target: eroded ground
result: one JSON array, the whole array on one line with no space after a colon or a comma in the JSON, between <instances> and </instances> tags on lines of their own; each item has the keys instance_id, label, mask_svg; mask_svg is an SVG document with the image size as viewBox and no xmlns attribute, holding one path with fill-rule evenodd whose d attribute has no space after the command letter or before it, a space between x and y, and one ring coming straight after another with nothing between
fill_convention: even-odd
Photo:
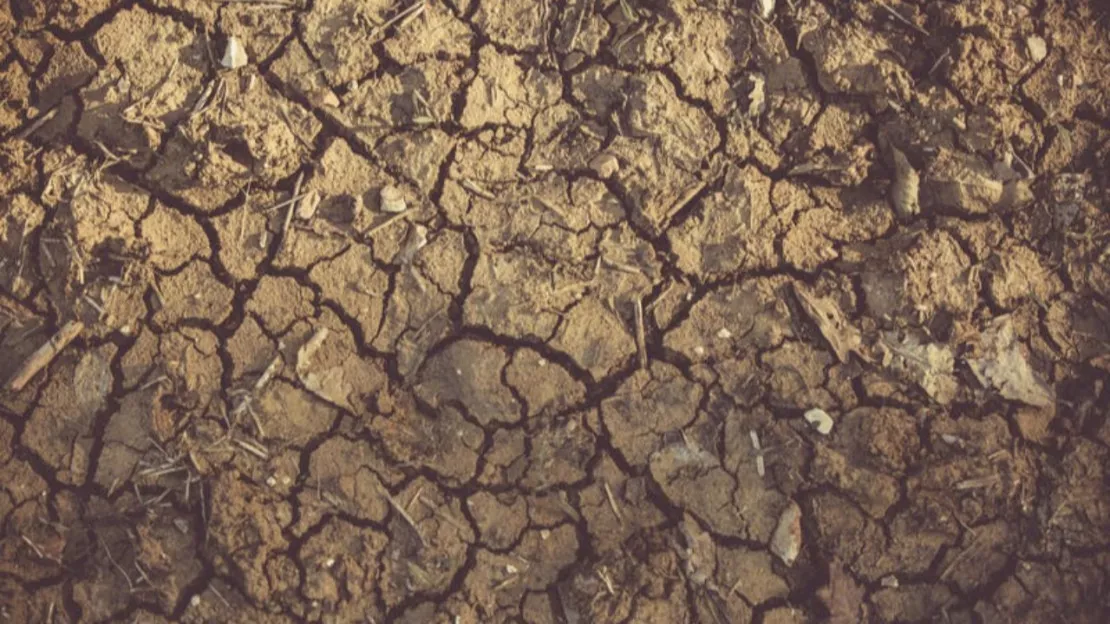
<instances>
[{"instance_id":1,"label":"eroded ground","mask_svg":"<svg viewBox=\"0 0 1110 624\"><path fill-rule=\"evenodd\" d=\"M746 3L721 0L460 0L88 1L0 0L0 381L0 492L0 619L15 622L811 622L1101 622L1110 606L1110 389L1110 18L1095 1L781 2L765 21ZM23 385L16 371L59 331L76 336ZM220 65L229 35L241 40L250 62L234 71Z\"/></svg>"}]
</instances>

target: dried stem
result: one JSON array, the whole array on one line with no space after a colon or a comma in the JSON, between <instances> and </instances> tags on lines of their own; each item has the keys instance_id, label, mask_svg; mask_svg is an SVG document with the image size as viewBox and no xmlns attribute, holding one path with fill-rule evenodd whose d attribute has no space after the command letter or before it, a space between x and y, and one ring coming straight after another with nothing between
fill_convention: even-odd
<instances>
[{"instance_id":1,"label":"dried stem","mask_svg":"<svg viewBox=\"0 0 1110 624\"><path fill-rule=\"evenodd\" d=\"M84 329L84 324L76 319L65 324L61 329L27 359L7 384L9 389L16 392L21 391L37 373L47 367L67 345L75 339Z\"/></svg>"}]
</instances>

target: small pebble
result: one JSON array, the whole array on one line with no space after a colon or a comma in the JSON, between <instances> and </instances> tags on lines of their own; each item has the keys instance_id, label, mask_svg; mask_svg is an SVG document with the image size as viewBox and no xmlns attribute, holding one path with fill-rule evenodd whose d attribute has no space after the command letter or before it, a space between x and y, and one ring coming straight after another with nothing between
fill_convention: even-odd
<instances>
[{"instance_id":1,"label":"small pebble","mask_svg":"<svg viewBox=\"0 0 1110 624\"><path fill-rule=\"evenodd\" d=\"M407 207L402 191L395 186L387 185L382 188L380 192L380 207L383 212L394 214L404 212Z\"/></svg>"},{"instance_id":2,"label":"small pebble","mask_svg":"<svg viewBox=\"0 0 1110 624\"><path fill-rule=\"evenodd\" d=\"M311 98L314 104L325 107L338 108L341 103L339 99L331 89L325 88L321 88L312 93Z\"/></svg>"},{"instance_id":3,"label":"small pebble","mask_svg":"<svg viewBox=\"0 0 1110 624\"><path fill-rule=\"evenodd\" d=\"M900 584L896 576L892 575L887 575L881 578L881 586L889 588L897 588Z\"/></svg>"},{"instance_id":4,"label":"small pebble","mask_svg":"<svg viewBox=\"0 0 1110 624\"><path fill-rule=\"evenodd\" d=\"M788 566L792 566L800 552L802 543L801 510L797 503L790 501L782 513L772 537L770 547L772 552L777 556Z\"/></svg>"},{"instance_id":5,"label":"small pebble","mask_svg":"<svg viewBox=\"0 0 1110 624\"><path fill-rule=\"evenodd\" d=\"M1034 63L1039 63L1047 57L1047 44L1045 40L1039 36L1033 35L1026 39L1027 50L1030 57Z\"/></svg>"},{"instance_id":6,"label":"small pebble","mask_svg":"<svg viewBox=\"0 0 1110 624\"><path fill-rule=\"evenodd\" d=\"M222 66L229 69L237 69L246 65L248 61L246 52L238 38L234 36L228 38L224 56L221 61Z\"/></svg>"},{"instance_id":7,"label":"small pebble","mask_svg":"<svg viewBox=\"0 0 1110 624\"><path fill-rule=\"evenodd\" d=\"M313 190L308 192L297 204L296 215L299 219L306 221L311 220L315 214L321 202L321 197L319 193Z\"/></svg>"},{"instance_id":8,"label":"small pebble","mask_svg":"<svg viewBox=\"0 0 1110 624\"><path fill-rule=\"evenodd\" d=\"M721 328L717 333L717 337L721 339L728 339L733 336L732 332L726 328Z\"/></svg>"},{"instance_id":9,"label":"small pebble","mask_svg":"<svg viewBox=\"0 0 1110 624\"><path fill-rule=\"evenodd\" d=\"M620 167L618 159L610 153L601 153L593 158L589 163L589 167L601 178L610 178L618 172Z\"/></svg>"}]
</instances>

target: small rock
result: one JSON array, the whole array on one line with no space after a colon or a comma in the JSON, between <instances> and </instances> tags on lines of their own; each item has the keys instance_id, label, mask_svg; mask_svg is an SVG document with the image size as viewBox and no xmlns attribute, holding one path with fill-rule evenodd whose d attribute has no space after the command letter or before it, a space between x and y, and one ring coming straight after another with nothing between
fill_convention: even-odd
<instances>
[{"instance_id":1,"label":"small rock","mask_svg":"<svg viewBox=\"0 0 1110 624\"><path fill-rule=\"evenodd\" d=\"M589 167L602 178L610 178L618 172L620 167L618 159L610 153L601 153L593 158L589 163Z\"/></svg>"},{"instance_id":2,"label":"small rock","mask_svg":"<svg viewBox=\"0 0 1110 624\"><path fill-rule=\"evenodd\" d=\"M246 52L238 38L234 36L228 38L224 56L221 61L222 66L229 69L237 69L246 65L248 61Z\"/></svg>"},{"instance_id":3,"label":"small rock","mask_svg":"<svg viewBox=\"0 0 1110 624\"><path fill-rule=\"evenodd\" d=\"M813 408L804 413L805 420L817 430L821 435L829 435L833 427L833 419L823 410L819 408Z\"/></svg>"},{"instance_id":4,"label":"small rock","mask_svg":"<svg viewBox=\"0 0 1110 624\"><path fill-rule=\"evenodd\" d=\"M338 108L341 103L339 99L331 89L327 88L321 88L312 92L310 97L313 103L318 106L334 108Z\"/></svg>"},{"instance_id":5,"label":"small rock","mask_svg":"<svg viewBox=\"0 0 1110 624\"><path fill-rule=\"evenodd\" d=\"M1035 63L1039 63L1047 57L1047 42L1041 37L1034 35L1026 38L1027 51L1031 59Z\"/></svg>"},{"instance_id":6,"label":"small rock","mask_svg":"<svg viewBox=\"0 0 1110 624\"><path fill-rule=\"evenodd\" d=\"M900 585L897 577L891 574L892 575L887 575L881 578L880 582L883 587L892 588L896 588Z\"/></svg>"},{"instance_id":7,"label":"small rock","mask_svg":"<svg viewBox=\"0 0 1110 624\"><path fill-rule=\"evenodd\" d=\"M717 337L721 339L727 339L731 338L733 334L729 329L725 328L721 328L717 333Z\"/></svg>"},{"instance_id":8,"label":"small rock","mask_svg":"<svg viewBox=\"0 0 1110 624\"><path fill-rule=\"evenodd\" d=\"M400 213L405 211L407 207L402 191L395 186L387 185L382 188L380 192L380 207L383 212L392 213Z\"/></svg>"},{"instance_id":9,"label":"small rock","mask_svg":"<svg viewBox=\"0 0 1110 624\"><path fill-rule=\"evenodd\" d=\"M919 213L920 209L919 195L920 189L920 177L903 152L892 147L891 151L893 158L895 175L891 190L891 199L899 218L907 219Z\"/></svg>"},{"instance_id":10,"label":"small rock","mask_svg":"<svg viewBox=\"0 0 1110 624\"><path fill-rule=\"evenodd\" d=\"M309 191L298 203L296 211L296 216L300 219L306 221L311 220L315 214L320 204L321 200L320 194L316 191Z\"/></svg>"},{"instance_id":11,"label":"small rock","mask_svg":"<svg viewBox=\"0 0 1110 624\"><path fill-rule=\"evenodd\" d=\"M799 554L802 545L801 510L795 501L791 501L783 511L771 539L770 546L772 553L779 557L787 566L792 566Z\"/></svg>"}]
</instances>

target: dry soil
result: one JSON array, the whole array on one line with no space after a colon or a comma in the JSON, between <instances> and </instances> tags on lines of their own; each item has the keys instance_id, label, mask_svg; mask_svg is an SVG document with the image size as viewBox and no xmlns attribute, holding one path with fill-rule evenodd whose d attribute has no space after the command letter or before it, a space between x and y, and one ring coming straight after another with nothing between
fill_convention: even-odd
<instances>
[{"instance_id":1,"label":"dry soil","mask_svg":"<svg viewBox=\"0 0 1110 624\"><path fill-rule=\"evenodd\" d=\"M800 623L805 622L1098 623L1110 614L1110 15L1099 0L565 0L0 0L0 540L0 620L14 622ZM237 69L220 64L232 36L248 59Z\"/></svg>"}]
</instances>

